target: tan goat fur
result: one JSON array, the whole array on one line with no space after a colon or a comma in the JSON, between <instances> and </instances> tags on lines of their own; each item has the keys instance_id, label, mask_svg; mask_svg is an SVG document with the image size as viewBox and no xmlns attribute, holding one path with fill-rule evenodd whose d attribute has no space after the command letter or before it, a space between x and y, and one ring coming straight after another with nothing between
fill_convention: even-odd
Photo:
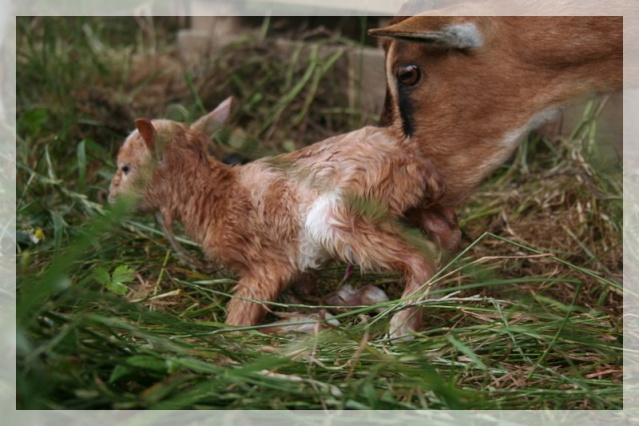
<instances>
[{"instance_id":1,"label":"tan goat fur","mask_svg":"<svg viewBox=\"0 0 639 426\"><path fill-rule=\"evenodd\" d=\"M447 190L441 204L454 207L461 205L484 178L512 155L523 135L556 114L564 105L594 94L621 90L623 78L623 18L619 16L436 16L439 11L433 10L419 15L396 17L388 27L370 30L370 34L383 37L386 56L387 95L381 123L408 137L420 146L422 154L432 161L447 183ZM509 2L486 2L498 12ZM479 13L484 3L478 2L471 12ZM440 13L464 10L461 6ZM553 7L555 2L545 2L546 6Z\"/></svg>"},{"instance_id":2,"label":"tan goat fur","mask_svg":"<svg viewBox=\"0 0 639 426\"><path fill-rule=\"evenodd\" d=\"M187 233L200 243L206 255L238 272L240 277L234 296L228 306L226 323L238 326L250 326L258 323L266 311L263 302L273 302L282 290L306 271L318 268L331 259L355 263L366 270L396 270L402 272L407 282L403 297L426 295L426 284L437 268L440 252L438 245L426 240L422 232L403 223L404 213L417 209L440 210L434 204L445 192L445 185L431 162L406 140L396 136L391 129L370 127L330 138L293 153L263 159L241 166L227 166L207 155L208 128L226 119L231 105L228 99L211 113L191 126L164 120L136 120L137 129L125 141L119 152L117 160L118 169L111 184L109 200L113 202L125 194L135 195L138 209L149 212L159 211L169 228L174 219L182 223ZM438 241L459 241L459 233L452 210L443 212L431 225L423 218L410 218ZM421 310L409 308L393 315L390 333L395 337L405 336L420 326Z\"/></svg>"}]
</instances>

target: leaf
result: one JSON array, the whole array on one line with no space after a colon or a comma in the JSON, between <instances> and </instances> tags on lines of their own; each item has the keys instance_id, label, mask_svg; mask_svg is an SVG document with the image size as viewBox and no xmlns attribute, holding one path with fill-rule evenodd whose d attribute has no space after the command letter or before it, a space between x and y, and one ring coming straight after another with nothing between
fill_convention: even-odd
<instances>
[{"instance_id":1,"label":"leaf","mask_svg":"<svg viewBox=\"0 0 639 426\"><path fill-rule=\"evenodd\" d=\"M126 359L126 362L129 366L144 369L162 373L166 373L168 368L167 363L162 359L153 356L145 355L135 355Z\"/></svg>"},{"instance_id":2,"label":"leaf","mask_svg":"<svg viewBox=\"0 0 639 426\"><path fill-rule=\"evenodd\" d=\"M135 270L126 265L119 265L114 271L112 277L112 282L121 284L130 282L134 280L134 274Z\"/></svg>"},{"instance_id":3,"label":"leaf","mask_svg":"<svg viewBox=\"0 0 639 426\"><path fill-rule=\"evenodd\" d=\"M130 366L118 364L113 370L108 380L109 383L113 383L120 379L120 378L128 376L136 372L138 369Z\"/></svg>"},{"instance_id":4,"label":"leaf","mask_svg":"<svg viewBox=\"0 0 639 426\"><path fill-rule=\"evenodd\" d=\"M125 265L121 265L116 268L111 277L104 267L97 267L93 270L92 275L94 279L104 286L107 290L116 294L124 296L128 291L128 287L122 283L133 281L133 274L134 270Z\"/></svg>"},{"instance_id":5,"label":"leaf","mask_svg":"<svg viewBox=\"0 0 639 426\"><path fill-rule=\"evenodd\" d=\"M111 160L111 154L100 145L94 141L90 139L86 139L82 141L85 145L88 151L92 153L94 157L98 156L97 157Z\"/></svg>"},{"instance_id":6,"label":"leaf","mask_svg":"<svg viewBox=\"0 0 639 426\"><path fill-rule=\"evenodd\" d=\"M52 219L54 231L54 238L55 256L57 256L62 245L62 241L64 229L66 225L61 215L55 211L49 211Z\"/></svg>"},{"instance_id":7,"label":"leaf","mask_svg":"<svg viewBox=\"0 0 639 426\"><path fill-rule=\"evenodd\" d=\"M84 191L86 175L87 166L86 151L86 144L84 140L78 144L76 151L77 155L78 167L78 191L82 192Z\"/></svg>"},{"instance_id":8,"label":"leaf","mask_svg":"<svg viewBox=\"0 0 639 426\"><path fill-rule=\"evenodd\" d=\"M128 287L118 282L109 282L106 286L107 290L122 296L125 296L128 290Z\"/></svg>"},{"instance_id":9,"label":"leaf","mask_svg":"<svg viewBox=\"0 0 639 426\"><path fill-rule=\"evenodd\" d=\"M108 271L105 268L101 267L97 267L92 270L92 275L95 280L99 283L104 286L107 286L111 281Z\"/></svg>"},{"instance_id":10,"label":"leaf","mask_svg":"<svg viewBox=\"0 0 639 426\"><path fill-rule=\"evenodd\" d=\"M471 349L451 335L448 335L447 338L452 345L469 358L472 362L476 364L476 367L482 370L487 370L487 367L481 360Z\"/></svg>"},{"instance_id":11,"label":"leaf","mask_svg":"<svg viewBox=\"0 0 639 426\"><path fill-rule=\"evenodd\" d=\"M171 394L182 385L192 380L194 376L176 376L172 376L154 384L145 390L139 396L148 403L154 404L161 401ZM180 395L181 391L176 393Z\"/></svg>"},{"instance_id":12,"label":"leaf","mask_svg":"<svg viewBox=\"0 0 639 426\"><path fill-rule=\"evenodd\" d=\"M364 384L363 390L362 390L364 395L368 401L369 407L372 409L376 409L378 405L378 397L377 393L372 385L372 384L368 382Z\"/></svg>"}]
</instances>

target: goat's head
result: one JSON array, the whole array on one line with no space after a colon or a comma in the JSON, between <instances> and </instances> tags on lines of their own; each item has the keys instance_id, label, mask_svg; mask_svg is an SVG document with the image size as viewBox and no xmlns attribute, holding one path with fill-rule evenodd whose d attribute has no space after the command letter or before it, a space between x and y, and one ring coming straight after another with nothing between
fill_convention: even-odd
<instances>
[{"instance_id":1,"label":"goat's head","mask_svg":"<svg viewBox=\"0 0 639 426\"><path fill-rule=\"evenodd\" d=\"M368 31L371 35L383 37L383 44L386 51L386 98L380 125L394 127L406 137L415 140L443 174L448 186L445 203L459 205L486 176L511 155L522 135L551 116L553 112L572 100L597 92L620 90L622 79L622 30L621 17L498 17L424 16L396 17L389 26Z\"/></svg>"},{"instance_id":2,"label":"goat's head","mask_svg":"<svg viewBox=\"0 0 639 426\"><path fill-rule=\"evenodd\" d=\"M137 208L144 210L146 206L143 200L157 174L170 173L165 164L170 161L171 151L182 149L189 149L202 158L206 157L207 148L206 141L228 118L230 114L233 98L229 97L211 112L202 117L190 126L170 120L159 119L151 120L143 118L135 120L136 129L128 136L118 152L117 161L117 170L110 184L108 200L111 204L123 197L131 197Z\"/></svg>"}]
</instances>

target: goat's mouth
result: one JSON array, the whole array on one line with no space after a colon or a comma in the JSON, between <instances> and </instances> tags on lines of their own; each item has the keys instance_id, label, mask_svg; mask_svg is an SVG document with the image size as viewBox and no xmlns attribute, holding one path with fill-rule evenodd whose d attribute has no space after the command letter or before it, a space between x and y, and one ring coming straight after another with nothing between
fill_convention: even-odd
<instances>
[{"instance_id":1,"label":"goat's mouth","mask_svg":"<svg viewBox=\"0 0 639 426\"><path fill-rule=\"evenodd\" d=\"M109 204L115 204L117 201L118 197L111 193L108 194L107 200Z\"/></svg>"},{"instance_id":2,"label":"goat's mouth","mask_svg":"<svg viewBox=\"0 0 639 426\"><path fill-rule=\"evenodd\" d=\"M128 211L144 211L144 206L141 195L135 192L123 191L117 191L113 192L109 192L107 197L107 201L109 205L123 204Z\"/></svg>"}]
</instances>

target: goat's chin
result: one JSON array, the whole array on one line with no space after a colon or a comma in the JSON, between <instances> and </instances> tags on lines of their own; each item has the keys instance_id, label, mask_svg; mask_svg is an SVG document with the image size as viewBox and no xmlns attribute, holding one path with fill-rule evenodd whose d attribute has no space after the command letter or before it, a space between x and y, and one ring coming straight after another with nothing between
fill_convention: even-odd
<instances>
[{"instance_id":1,"label":"goat's chin","mask_svg":"<svg viewBox=\"0 0 639 426\"><path fill-rule=\"evenodd\" d=\"M123 203L126 201L123 201L123 197L119 196L111 196L111 194L108 198L108 204L113 206L119 204L119 203ZM133 205L133 203L127 202L127 204L132 205Z\"/></svg>"},{"instance_id":2,"label":"goat's chin","mask_svg":"<svg viewBox=\"0 0 639 426\"><path fill-rule=\"evenodd\" d=\"M109 194L107 200L110 205L125 204L128 211L135 212L151 212L152 208L144 202L144 198L138 194L122 193L116 194Z\"/></svg>"}]
</instances>

